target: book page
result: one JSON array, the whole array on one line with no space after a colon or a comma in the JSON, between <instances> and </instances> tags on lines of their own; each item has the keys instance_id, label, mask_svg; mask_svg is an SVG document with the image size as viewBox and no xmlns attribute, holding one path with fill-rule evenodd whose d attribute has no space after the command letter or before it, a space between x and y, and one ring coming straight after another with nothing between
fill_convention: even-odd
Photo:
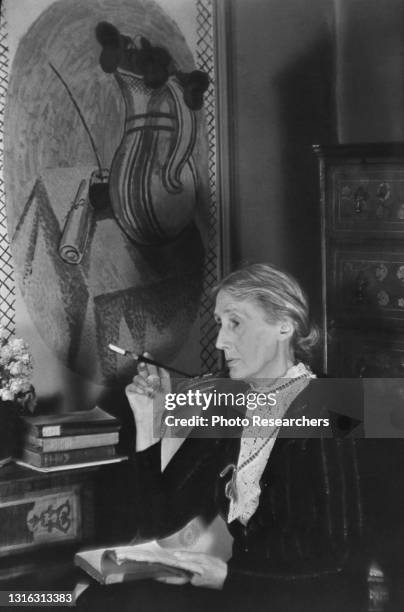
<instances>
[{"instance_id":1,"label":"book page","mask_svg":"<svg viewBox=\"0 0 404 612\"><path fill-rule=\"evenodd\" d=\"M106 549L101 560L101 568L104 569L104 563L111 559L117 566L122 566L126 565L126 571L131 569L129 562L133 562L151 564L176 568L187 571L191 570L187 562L176 557L176 552L161 548L155 540L148 543L130 546L118 547L114 549ZM137 570L134 564L132 569ZM144 568L140 567L137 569L141 570ZM107 569L110 570L109 564Z\"/></svg>"}]
</instances>

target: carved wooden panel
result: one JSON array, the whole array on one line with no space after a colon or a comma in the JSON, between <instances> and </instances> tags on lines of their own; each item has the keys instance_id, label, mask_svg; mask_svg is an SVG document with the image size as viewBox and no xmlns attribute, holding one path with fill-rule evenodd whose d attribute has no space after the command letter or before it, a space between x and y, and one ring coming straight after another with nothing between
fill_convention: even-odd
<instances>
[{"instance_id":1,"label":"carved wooden panel","mask_svg":"<svg viewBox=\"0 0 404 612\"><path fill-rule=\"evenodd\" d=\"M85 541L92 538L94 533L93 500L93 484L88 471L69 471L50 474L41 474L11 465L2 468L0 476L0 557L12 553L36 549L44 546Z\"/></svg>"},{"instance_id":2,"label":"carved wooden panel","mask_svg":"<svg viewBox=\"0 0 404 612\"><path fill-rule=\"evenodd\" d=\"M331 248L331 254L329 264L329 284L330 308L337 320L348 320L353 317L362 321L373 321L382 326L404 325L404 251L383 251L379 249L363 249L358 247L342 248Z\"/></svg>"},{"instance_id":3,"label":"carved wooden panel","mask_svg":"<svg viewBox=\"0 0 404 612\"><path fill-rule=\"evenodd\" d=\"M360 232L383 235L387 233L404 235L404 168L396 164L392 168L379 164L368 163L363 164L338 166L330 170L327 180L331 198L328 214L330 231L344 233Z\"/></svg>"},{"instance_id":4,"label":"carved wooden panel","mask_svg":"<svg viewBox=\"0 0 404 612\"><path fill-rule=\"evenodd\" d=\"M61 490L57 492L45 491L32 497L28 497L10 502L0 503L0 540L2 544L2 552L9 551L14 551L20 548L30 548L42 543L55 543L78 539L81 534L81 515L78 486L69 489Z\"/></svg>"}]
</instances>

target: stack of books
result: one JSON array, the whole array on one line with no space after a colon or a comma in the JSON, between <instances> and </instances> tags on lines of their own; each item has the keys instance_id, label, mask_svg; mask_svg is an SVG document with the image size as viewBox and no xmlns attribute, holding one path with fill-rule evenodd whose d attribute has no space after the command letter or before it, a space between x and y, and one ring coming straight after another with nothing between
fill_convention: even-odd
<instances>
[{"instance_id":1,"label":"stack of books","mask_svg":"<svg viewBox=\"0 0 404 612\"><path fill-rule=\"evenodd\" d=\"M98 407L85 411L79 411L56 415L43 415L24 417L25 439L20 463L28 465L42 471L51 471L87 465L116 462L124 459L116 455L116 445L119 441L120 422L113 416Z\"/></svg>"}]
</instances>

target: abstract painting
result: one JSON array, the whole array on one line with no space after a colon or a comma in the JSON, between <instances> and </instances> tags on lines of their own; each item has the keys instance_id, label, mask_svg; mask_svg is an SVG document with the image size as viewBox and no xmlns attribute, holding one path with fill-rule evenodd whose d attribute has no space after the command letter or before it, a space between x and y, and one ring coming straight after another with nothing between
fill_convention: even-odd
<instances>
[{"instance_id":1,"label":"abstract painting","mask_svg":"<svg viewBox=\"0 0 404 612\"><path fill-rule=\"evenodd\" d=\"M190 14L185 26L172 17L169 0L50 0L18 40L9 70L4 122L4 180L9 239L14 262L14 275L30 316L43 341L68 368L91 381L108 385L126 365L107 348L109 343L129 348L138 353L147 350L160 360L172 362L197 325L202 356L200 366L209 369L214 358L201 310L215 279L217 264L214 151L215 147L212 7L209 0L181 3ZM18 17L20 3L7 2L2 17L2 29Z\"/></svg>"}]
</instances>

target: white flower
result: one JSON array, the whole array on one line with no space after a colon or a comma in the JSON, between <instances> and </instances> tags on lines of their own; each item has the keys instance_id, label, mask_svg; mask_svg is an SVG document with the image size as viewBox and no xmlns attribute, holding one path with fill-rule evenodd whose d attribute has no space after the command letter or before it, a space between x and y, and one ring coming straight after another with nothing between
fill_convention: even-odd
<instances>
[{"instance_id":1,"label":"white flower","mask_svg":"<svg viewBox=\"0 0 404 612\"><path fill-rule=\"evenodd\" d=\"M6 365L11 359L13 355L12 351L9 345L7 344L0 348L0 365Z\"/></svg>"},{"instance_id":2,"label":"white flower","mask_svg":"<svg viewBox=\"0 0 404 612\"><path fill-rule=\"evenodd\" d=\"M27 348L25 343L24 340L18 338L14 338L10 340L8 344L12 351L14 355L17 355L26 351Z\"/></svg>"},{"instance_id":3,"label":"white flower","mask_svg":"<svg viewBox=\"0 0 404 612\"><path fill-rule=\"evenodd\" d=\"M23 383L24 383L23 379L19 378L16 378L10 381L10 391L12 391L15 395L23 390Z\"/></svg>"},{"instance_id":4,"label":"white flower","mask_svg":"<svg viewBox=\"0 0 404 612\"><path fill-rule=\"evenodd\" d=\"M31 357L29 353L27 352L26 352L21 355L21 362L28 365L31 365Z\"/></svg>"},{"instance_id":5,"label":"white flower","mask_svg":"<svg viewBox=\"0 0 404 612\"><path fill-rule=\"evenodd\" d=\"M5 335L4 328L0 326L0 398L4 401L14 401L19 399L22 395L32 391L30 380L32 372L32 360L27 346L23 339L13 338L9 340L4 340Z\"/></svg>"},{"instance_id":6,"label":"white flower","mask_svg":"<svg viewBox=\"0 0 404 612\"><path fill-rule=\"evenodd\" d=\"M12 363L9 367L10 374L13 376L19 376L19 375L27 373L23 363L17 361Z\"/></svg>"},{"instance_id":7,"label":"white flower","mask_svg":"<svg viewBox=\"0 0 404 612\"><path fill-rule=\"evenodd\" d=\"M25 393L31 390L31 384L29 380L24 380L24 381L21 385L21 390L24 394Z\"/></svg>"},{"instance_id":8,"label":"white flower","mask_svg":"<svg viewBox=\"0 0 404 612\"><path fill-rule=\"evenodd\" d=\"M23 378L16 378L10 381L10 391L11 391L15 394L16 394L30 390L30 382L27 380Z\"/></svg>"},{"instance_id":9,"label":"white flower","mask_svg":"<svg viewBox=\"0 0 404 612\"><path fill-rule=\"evenodd\" d=\"M0 389L0 397L2 401L10 401L14 400L14 394L8 389L2 388L4 389Z\"/></svg>"}]
</instances>

